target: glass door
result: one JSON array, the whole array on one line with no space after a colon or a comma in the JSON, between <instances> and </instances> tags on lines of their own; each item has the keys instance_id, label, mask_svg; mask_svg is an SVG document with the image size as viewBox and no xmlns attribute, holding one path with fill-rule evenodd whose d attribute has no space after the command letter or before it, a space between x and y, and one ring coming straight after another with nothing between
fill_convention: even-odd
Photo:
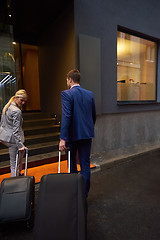
<instances>
[{"instance_id":1,"label":"glass door","mask_svg":"<svg viewBox=\"0 0 160 240\"><path fill-rule=\"evenodd\" d=\"M0 113L4 106L15 93L19 89L24 88L27 92L28 96L28 100L25 106L25 110L30 111L39 110L41 109L40 104L40 88L39 83L38 50L38 46L17 43L13 41L13 31L12 26L6 24L5 28L5 32L0 29Z\"/></svg>"},{"instance_id":2,"label":"glass door","mask_svg":"<svg viewBox=\"0 0 160 240\"><path fill-rule=\"evenodd\" d=\"M2 111L3 106L7 103L10 98L10 97L14 95L17 89L17 82L19 79L19 66L17 69L17 62L15 56L15 50L13 38L13 29L11 25L6 25L2 24L4 25L0 25L0 111Z\"/></svg>"}]
</instances>

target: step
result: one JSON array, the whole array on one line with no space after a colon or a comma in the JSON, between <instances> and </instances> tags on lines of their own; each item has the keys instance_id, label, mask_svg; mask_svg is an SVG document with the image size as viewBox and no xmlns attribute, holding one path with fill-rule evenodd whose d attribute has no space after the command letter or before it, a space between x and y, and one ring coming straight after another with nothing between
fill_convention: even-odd
<instances>
[{"instance_id":1,"label":"step","mask_svg":"<svg viewBox=\"0 0 160 240\"><path fill-rule=\"evenodd\" d=\"M26 127L42 126L46 126L53 125L58 123L56 118L43 118L41 119L35 119L25 120L23 123L23 128Z\"/></svg>"},{"instance_id":2,"label":"step","mask_svg":"<svg viewBox=\"0 0 160 240\"><path fill-rule=\"evenodd\" d=\"M46 144L46 142L57 141L59 140L60 132L55 132L51 133L42 134L34 135L30 135L25 137L25 141L24 145L28 146L29 145L41 143L45 142ZM5 145L1 144L0 145L0 149L7 149L7 147Z\"/></svg>"},{"instance_id":3,"label":"step","mask_svg":"<svg viewBox=\"0 0 160 240\"><path fill-rule=\"evenodd\" d=\"M36 135L41 134L49 133L54 132L59 132L60 130L60 126L58 123L57 125L51 124L53 125L45 126L41 126L31 127L27 127L23 128L24 132L24 136Z\"/></svg>"},{"instance_id":4,"label":"step","mask_svg":"<svg viewBox=\"0 0 160 240\"><path fill-rule=\"evenodd\" d=\"M56 118L57 116L56 114L44 112L22 112L23 120L37 119L50 118ZM1 118L1 113L0 116Z\"/></svg>"},{"instance_id":5,"label":"step","mask_svg":"<svg viewBox=\"0 0 160 240\"><path fill-rule=\"evenodd\" d=\"M53 141L51 142L43 143L30 145L26 146L28 147L30 156L34 156L33 155L46 153L54 151L58 151L58 149L59 141Z\"/></svg>"},{"instance_id":6,"label":"step","mask_svg":"<svg viewBox=\"0 0 160 240\"><path fill-rule=\"evenodd\" d=\"M33 144L41 143L45 142L49 142L59 140L60 132L54 132L52 133L41 134L35 135L26 136L25 139L25 145L27 146Z\"/></svg>"},{"instance_id":7,"label":"step","mask_svg":"<svg viewBox=\"0 0 160 240\"><path fill-rule=\"evenodd\" d=\"M36 119L51 118L56 118L56 115L52 113L37 112L26 112L24 113L23 111L23 120L27 121L25 120Z\"/></svg>"},{"instance_id":8,"label":"step","mask_svg":"<svg viewBox=\"0 0 160 240\"><path fill-rule=\"evenodd\" d=\"M55 162L59 161L58 160L58 151L53 151L53 152L42 154L41 154L34 156L30 156L30 154L29 153L28 160L28 168L34 167ZM10 171L10 164L9 160L7 161L0 162L0 174L2 174L9 173ZM62 162L64 160L66 160L66 156L64 152L63 153L61 158ZM23 161L23 167L24 169L25 158L24 156Z\"/></svg>"},{"instance_id":9,"label":"step","mask_svg":"<svg viewBox=\"0 0 160 240\"><path fill-rule=\"evenodd\" d=\"M44 143L29 145L27 146L29 150L29 155L32 156L45 153L56 151L58 151L58 147L59 141L54 141L50 142ZM9 158L8 148L4 148L6 149L0 149L0 162L5 161L7 161Z\"/></svg>"}]
</instances>

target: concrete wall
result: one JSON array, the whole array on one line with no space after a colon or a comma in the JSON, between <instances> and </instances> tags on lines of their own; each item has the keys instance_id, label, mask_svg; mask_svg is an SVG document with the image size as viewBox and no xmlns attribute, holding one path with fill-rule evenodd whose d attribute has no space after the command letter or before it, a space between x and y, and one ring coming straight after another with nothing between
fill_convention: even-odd
<instances>
[{"instance_id":1,"label":"concrete wall","mask_svg":"<svg viewBox=\"0 0 160 240\"><path fill-rule=\"evenodd\" d=\"M119 154L123 154L126 152L130 153L134 151L145 151L152 146L159 147L160 145L160 111L151 111L147 112L124 113L116 114L105 114L97 117L95 128L95 139L93 140L92 151L94 153L111 153L112 155Z\"/></svg>"}]
</instances>

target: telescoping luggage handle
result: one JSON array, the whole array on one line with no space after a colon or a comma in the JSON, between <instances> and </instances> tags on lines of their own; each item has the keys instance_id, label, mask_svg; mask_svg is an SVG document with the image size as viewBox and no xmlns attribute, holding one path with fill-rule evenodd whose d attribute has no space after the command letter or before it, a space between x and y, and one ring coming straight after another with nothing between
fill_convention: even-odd
<instances>
[{"instance_id":1,"label":"telescoping luggage handle","mask_svg":"<svg viewBox=\"0 0 160 240\"><path fill-rule=\"evenodd\" d=\"M70 150L68 150L68 173L70 173ZM61 155L61 151L59 151L59 160L58 169L58 173L60 173L60 167Z\"/></svg>"},{"instance_id":2,"label":"telescoping luggage handle","mask_svg":"<svg viewBox=\"0 0 160 240\"><path fill-rule=\"evenodd\" d=\"M25 162L25 176L27 176L27 171L28 157L28 150L29 149L25 148L24 149L26 153ZM17 151L16 158L16 162L15 171L17 177L17 171L18 161L18 157L19 151Z\"/></svg>"}]
</instances>

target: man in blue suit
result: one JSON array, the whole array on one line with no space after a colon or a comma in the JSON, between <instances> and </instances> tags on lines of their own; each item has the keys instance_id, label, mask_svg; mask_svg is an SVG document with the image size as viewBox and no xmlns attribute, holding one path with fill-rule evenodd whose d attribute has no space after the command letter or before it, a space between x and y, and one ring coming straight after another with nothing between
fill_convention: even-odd
<instances>
[{"instance_id":1,"label":"man in blue suit","mask_svg":"<svg viewBox=\"0 0 160 240\"><path fill-rule=\"evenodd\" d=\"M84 177L85 181L86 193L87 198L90 186L90 156L92 140L94 136L94 126L96 119L96 112L95 105L94 96L92 92L82 88L80 85L80 80L81 76L79 70L71 70L67 75L67 85L69 89L61 92L62 112L62 116L60 136L59 149L61 151L67 151L67 147L69 147L71 152L71 173L77 172L76 157L78 151L81 170L81 173Z\"/></svg>"}]
</instances>

